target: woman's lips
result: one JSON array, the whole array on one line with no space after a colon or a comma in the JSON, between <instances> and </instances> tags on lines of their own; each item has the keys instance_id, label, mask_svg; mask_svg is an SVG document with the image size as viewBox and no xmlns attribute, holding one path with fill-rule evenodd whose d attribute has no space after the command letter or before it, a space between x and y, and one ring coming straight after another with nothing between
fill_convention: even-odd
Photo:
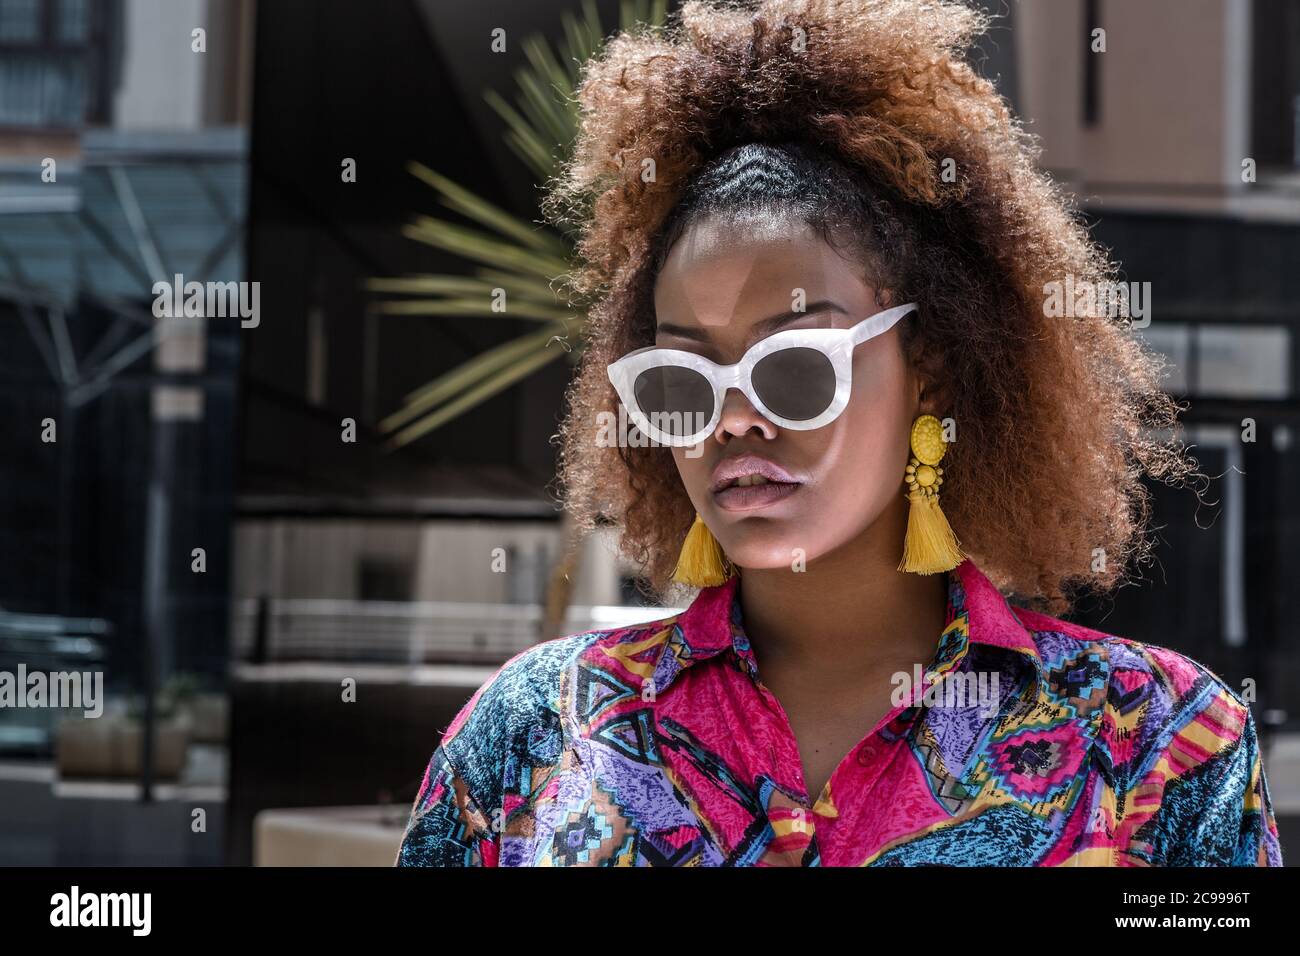
<instances>
[{"instance_id":1,"label":"woman's lips","mask_svg":"<svg viewBox=\"0 0 1300 956\"><path fill-rule=\"evenodd\" d=\"M802 483L769 481L764 483L744 486L734 485L714 492L714 500L719 508L729 511L748 511L767 507L790 496L802 487Z\"/></svg>"}]
</instances>

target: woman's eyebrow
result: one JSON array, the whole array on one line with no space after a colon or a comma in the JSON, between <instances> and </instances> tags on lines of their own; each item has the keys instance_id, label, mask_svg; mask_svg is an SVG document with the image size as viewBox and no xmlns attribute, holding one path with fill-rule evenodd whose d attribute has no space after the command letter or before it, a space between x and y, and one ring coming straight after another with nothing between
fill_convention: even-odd
<instances>
[{"instance_id":1,"label":"woman's eyebrow","mask_svg":"<svg viewBox=\"0 0 1300 956\"><path fill-rule=\"evenodd\" d=\"M834 301L823 299L807 305L805 309L798 311L791 310L759 321L754 323L750 330L749 341L752 342L773 332L789 322L814 314L825 312L837 312L841 314L847 314L847 310Z\"/></svg>"},{"instance_id":2,"label":"woman's eyebrow","mask_svg":"<svg viewBox=\"0 0 1300 956\"><path fill-rule=\"evenodd\" d=\"M755 322L750 328L748 339L751 343L775 331L785 324L812 314L829 311L847 314L847 310L834 301L823 299L810 304L802 311L790 310ZM712 337L705 326L685 326L665 322L657 324L656 333L673 336L693 341L710 342Z\"/></svg>"}]
</instances>

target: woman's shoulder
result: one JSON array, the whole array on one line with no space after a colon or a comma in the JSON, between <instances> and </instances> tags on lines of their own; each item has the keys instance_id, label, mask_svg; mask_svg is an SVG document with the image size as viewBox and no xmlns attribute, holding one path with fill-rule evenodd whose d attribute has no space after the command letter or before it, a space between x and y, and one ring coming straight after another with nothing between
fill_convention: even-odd
<instances>
[{"instance_id":1,"label":"woman's shoulder","mask_svg":"<svg viewBox=\"0 0 1300 956\"><path fill-rule=\"evenodd\" d=\"M625 627L587 630L537 643L507 659L476 690L443 732L440 746L454 766L473 774L473 767L486 767L489 775L497 775L508 757L524 752L539 761L558 756L562 738L560 699L566 674L572 674L586 657L612 652L616 646L671 627L677 616L673 615Z\"/></svg>"},{"instance_id":2,"label":"woman's shoulder","mask_svg":"<svg viewBox=\"0 0 1300 956\"><path fill-rule=\"evenodd\" d=\"M674 614L653 620L615 628L591 629L539 642L517 653L502 664L475 692L458 718L480 708L494 711L498 720L511 715L528 715L539 709L555 709L563 675L584 658L599 655L619 645L642 640L649 634L667 632L680 615ZM448 733L457 727L458 721L453 721Z\"/></svg>"},{"instance_id":3,"label":"woman's shoulder","mask_svg":"<svg viewBox=\"0 0 1300 956\"><path fill-rule=\"evenodd\" d=\"M1051 656L1073 659L1082 654L1095 654L1107 674L1108 692L1107 706L1118 718L1136 714L1142 727L1186 723L1215 707L1234 715L1222 729L1242 731L1249 712L1250 682L1239 690L1202 662L1188 654L1156 642L1123 636L1034 612L1016 608L1016 615L1032 634L1045 661ZM1071 653L1061 654L1062 645L1070 647Z\"/></svg>"},{"instance_id":4,"label":"woman's shoulder","mask_svg":"<svg viewBox=\"0 0 1300 956\"><path fill-rule=\"evenodd\" d=\"M1158 643L1128 638L1017 608L1017 615L1033 634L1049 674L1050 694L1069 696L1077 674L1102 673L1106 699L1099 711L1095 741L1106 778L1117 792L1117 810L1125 815L1134 837L1134 852L1147 854L1150 862L1168 865L1280 865L1280 845L1250 701L1249 683L1240 692L1197 658ZM1093 668L1077 667L1082 658L1090 658Z\"/></svg>"},{"instance_id":5,"label":"woman's shoulder","mask_svg":"<svg viewBox=\"0 0 1300 956\"><path fill-rule=\"evenodd\" d=\"M566 736L561 712L572 706L584 709L602 698L594 680L585 683L579 679L584 655L634 657L637 652L619 643L634 641L640 651L648 650L644 637L657 629L667 634L675 617L671 616L629 627L584 631L537 643L501 663L460 708L435 745L417 793L397 861L399 865L495 865L497 839L510 815L527 801L526 794L564 758ZM562 693L569 693L570 704L561 703Z\"/></svg>"}]
</instances>

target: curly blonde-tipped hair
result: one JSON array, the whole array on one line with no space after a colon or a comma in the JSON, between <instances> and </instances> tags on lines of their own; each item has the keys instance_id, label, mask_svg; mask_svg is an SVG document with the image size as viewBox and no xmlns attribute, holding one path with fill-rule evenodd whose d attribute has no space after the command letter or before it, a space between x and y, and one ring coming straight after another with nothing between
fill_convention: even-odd
<instances>
[{"instance_id":1,"label":"curly blonde-tipped hair","mask_svg":"<svg viewBox=\"0 0 1300 956\"><path fill-rule=\"evenodd\" d=\"M551 186L543 207L552 220L577 227L579 263L566 281L588 308L585 353L570 389L561 432L560 478L566 507L584 529L608 520L622 524L622 552L640 565L652 589L663 595L694 512L667 447L613 447L597 440L603 412L618 418L618 400L606 376L606 365L654 338L653 285L670 242L694 216L753 205L779 176L754 174L753 164L767 163L797 183L785 204L829 237L847 235L866 271L898 300L920 302L920 314L904 338L906 356L941 383L958 439L949 449L944 509L967 552L998 587L1054 612L1069 609L1069 592L1080 586L1109 591L1149 557L1149 497L1142 474L1177 483L1196 467L1175 439L1178 407L1159 387L1162 360L1133 337L1126 314L1049 317L1044 302L1048 283L1115 281L1119 272L1036 162L1037 149L992 85L968 65L963 53L989 23L985 13L945 0L770 0L755 4L694 2L685 3L668 29L618 34L585 66L578 94L582 118L573 156Z\"/></svg>"}]
</instances>

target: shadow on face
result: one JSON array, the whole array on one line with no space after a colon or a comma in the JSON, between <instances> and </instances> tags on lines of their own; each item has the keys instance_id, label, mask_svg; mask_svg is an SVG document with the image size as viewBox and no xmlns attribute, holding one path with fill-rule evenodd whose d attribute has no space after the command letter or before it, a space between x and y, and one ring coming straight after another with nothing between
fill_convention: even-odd
<instances>
[{"instance_id":1,"label":"shadow on face","mask_svg":"<svg viewBox=\"0 0 1300 956\"><path fill-rule=\"evenodd\" d=\"M809 430L784 429L765 417L737 388L725 392L720 420L710 435L697 445L672 451L689 499L733 562L743 568L787 568L800 559L811 561L867 534L891 506L901 506L910 424L918 412L919 380L905 362L898 326L857 346L853 353L851 394L843 413L827 425ZM765 336L790 329L847 328L894 303L862 277L862 266L847 259L802 222L709 217L690 226L671 249L654 288L657 346L695 352L719 364L733 364ZM731 488L715 489L718 468L732 465L757 473L767 462L789 481L733 480ZM815 364L785 383L796 394L821 387Z\"/></svg>"}]
</instances>

